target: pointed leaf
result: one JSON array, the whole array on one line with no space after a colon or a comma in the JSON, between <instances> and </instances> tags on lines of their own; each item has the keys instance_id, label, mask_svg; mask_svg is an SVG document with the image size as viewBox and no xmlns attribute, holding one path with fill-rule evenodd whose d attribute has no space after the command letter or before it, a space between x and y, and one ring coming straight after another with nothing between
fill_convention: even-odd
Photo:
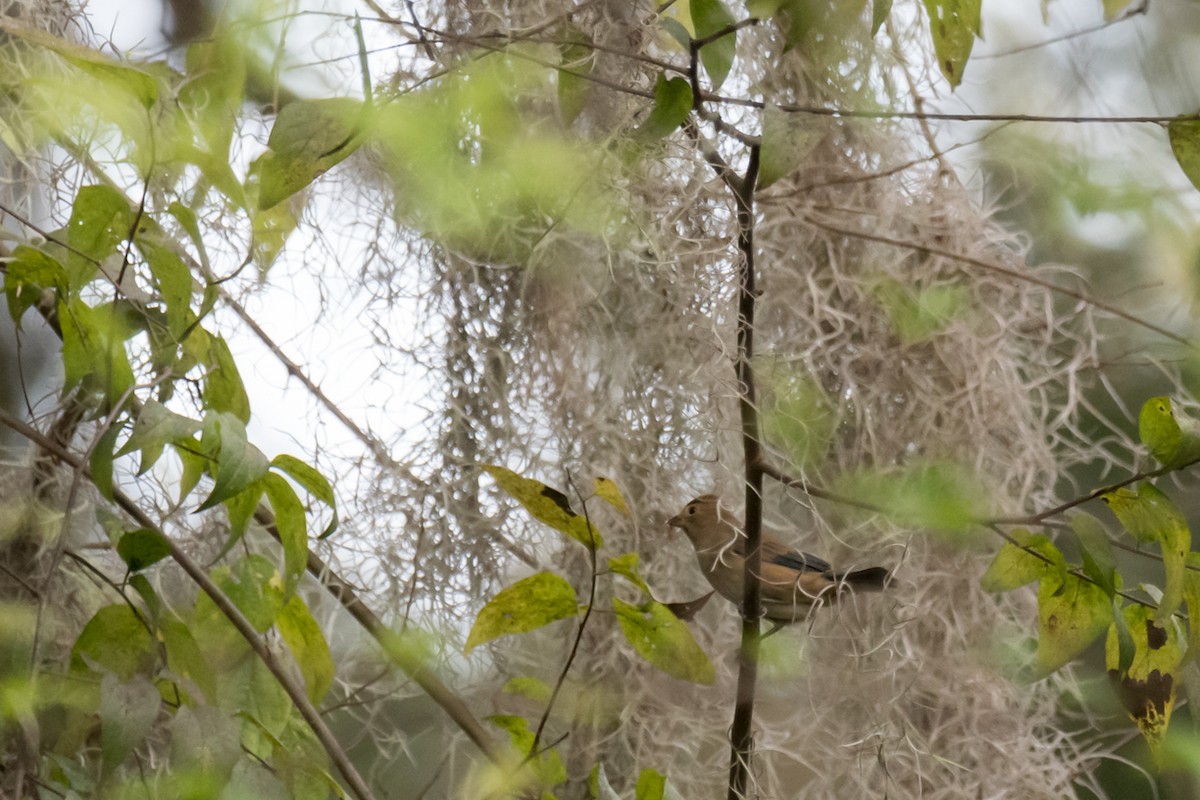
<instances>
[{"instance_id":1,"label":"pointed leaf","mask_svg":"<svg viewBox=\"0 0 1200 800\"><path fill-rule=\"evenodd\" d=\"M328 480L318 470L301 460L289 455L278 455L271 461L271 466L282 471L298 483L307 491L331 509L331 521L318 537L320 539L326 538L336 530L338 525L338 517L334 492Z\"/></svg>"},{"instance_id":2,"label":"pointed leaf","mask_svg":"<svg viewBox=\"0 0 1200 800\"><path fill-rule=\"evenodd\" d=\"M651 593L649 588L638 572L639 560L638 554L634 552L629 552L616 557L609 557L608 561L609 569L612 573L620 575L628 580L649 597Z\"/></svg>"},{"instance_id":3,"label":"pointed leaf","mask_svg":"<svg viewBox=\"0 0 1200 800\"><path fill-rule=\"evenodd\" d=\"M29 308L43 304L48 308L57 307L57 300L67 293L68 285L67 272L57 260L43 252L20 244L13 253L12 260L6 264L4 276L4 288L10 315L19 329L20 320Z\"/></svg>"},{"instance_id":4,"label":"pointed leaf","mask_svg":"<svg viewBox=\"0 0 1200 800\"><path fill-rule=\"evenodd\" d=\"M875 37L887 19L892 7L892 0L873 0L872 7L872 19L871 36Z\"/></svg>"},{"instance_id":5,"label":"pointed leaf","mask_svg":"<svg viewBox=\"0 0 1200 800\"><path fill-rule=\"evenodd\" d=\"M1184 592L1188 610L1188 638L1186 655L1190 662L1200 662L1200 553L1190 552L1187 557L1184 585Z\"/></svg>"},{"instance_id":6,"label":"pointed leaf","mask_svg":"<svg viewBox=\"0 0 1200 800\"><path fill-rule=\"evenodd\" d=\"M111 774L146 737L160 713L162 702L158 689L146 677L136 676L128 681L122 681L111 673L106 673L101 680L99 715L101 723L101 744L104 773Z\"/></svg>"},{"instance_id":7,"label":"pointed leaf","mask_svg":"<svg viewBox=\"0 0 1200 800\"><path fill-rule=\"evenodd\" d=\"M72 650L72 669L82 669L97 666L113 673L122 680L129 680L138 674L149 674L157 658L157 652L146 627L127 603L120 603L100 608L87 623L77 638Z\"/></svg>"},{"instance_id":8,"label":"pointed leaf","mask_svg":"<svg viewBox=\"0 0 1200 800\"><path fill-rule=\"evenodd\" d=\"M630 514L628 507L620 490L614 481L606 477L601 476L594 479L594 491L596 496L608 503L618 511L627 516Z\"/></svg>"},{"instance_id":9,"label":"pointed leaf","mask_svg":"<svg viewBox=\"0 0 1200 800\"><path fill-rule=\"evenodd\" d=\"M1038 674L1048 675L1066 664L1078 655L1112 624L1112 603L1101 588L1072 574L1068 573L1061 577L1051 574L1041 579L1038 594L1039 634L1037 657Z\"/></svg>"},{"instance_id":10,"label":"pointed leaf","mask_svg":"<svg viewBox=\"0 0 1200 800\"><path fill-rule=\"evenodd\" d=\"M322 173L352 154L365 140L366 127L365 106L359 101L348 98L328 98L291 102L282 108L272 129L268 142L270 151L259 158L252 169L260 181L258 209L271 208L304 188Z\"/></svg>"},{"instance_id":11,"label":"pointed leaf","mask_svg":"<svg viewBox=\"0 0 1200 800\"><path fill-rule=\"evenodd\" d=\"M1156 618L1160 625L1166 622L1183 601L1185 568L1191 542L1190 530L1183 515L1169 498L1152 484L1143 481L1136 491L1123 488L1104 494L1102 498L1129 532L1141 541L1158 541L1162 553L1165 575L1165 585Z\"/></svg>"},{"instance_id":12,"label":"pointed leaf","mask_svg":"<svg viewBox=\"0 0 1200 800\"><path fill-rule=\"evenodd\" d=\"M962 79L963 71L969 58L975 38L981 31L981 0L923 0L929 17L934 47L940 69L953 88L957 87Z\"/></svg>"},{"instance_id":13,"label":"pointed leaf","mask_svg":"<svg viewBox=\"0 0 1200 800\"><path fill-rule=\"evenodd\" d=\"M693 104L692 90L687 80L680 78L668 79L661 73L656 80L654 106L649 115L635 133L636 137L647 141L660 139L670 134L685 122Z\"/></svg>"},{"instance_id":14,"label":"pointed leaf","mask_svg":"<svg viewBox=\"0 0 1200 800\"><path fill-rule=\"evenodd\" d=\"M701 684L711 684L715 679L715 670L711 662L692 636L685 623L681 621L663 604L650 600L634 606L614 596L613 608L623 633L636 652L655 667L677 678Z\"/></svg>"},{"instance_id":15,"label":"pointed leaf","mask_svg":"<svg viewBox=\"0 0 1200 800\"><path fill-rule=\"evenodd\" d=\"M1081 513L1071 517L1070 524L1079 542L1084 573L1101 587L1111 599L1118 589L1115 557L1104 527L1095 517L1085 513Z\"/></svg>"},{"instance_id":16,"label":"pointed leaf","mask_svg":"<svg viewBox=\"0 0 1200 800\"><path fill-rule=\"evenodd\" d=\"M126 327L124 319L111 304L94 308L77 299L59 303L58 311L63 343L64 387L69 389L82 384L88 389L100 393L104 398L106 407L113 406L132 389L135 380L124 342L131 332Z\"/></svg>"},{"instance_id":17,"label":"pointed leaf","mask_svg":"<svg viewBox=\"0 0 1200 800\"><path fill-rule=\"evenodd\" d=\"M185 444L202 428L201 423L170 411L166 406L154 400L148 400L141 408L136 419L129 439L115 455L119 457L140 450L141 457L138 475L145 474L158 459L167 443Z\"/></svg>"},{"instance_id":18,"label":"pointed leaf","mask_svg":"<svg viewBox=\"0 0 1200 800\"><path fill-rule=\"evenodd\" d=\"M764 188L789 175L799 167L825 136L827 126L823 120L786 112L771 104L764 109L758 187Z\"/></svg>"},{"instance_id":19,"label":"pointed leaf","mask_svg":"<svg viewBox=\"0 0 1200 800\"><path fill-rule=\"evenodd\" d=\"M203 443L212 446L212 441L216 442L214 458L216 462L213 490L197 510L210 508L239 493L266 475L269 468L269 462L260 450L248 442L244 424L235 416L226 412L209 413L205 420Z\"/></svg>"},{"instance_id":20,"label":"pointed leaf","mask_svg":"<svg viewBox=\"0 0 1200 800\"><path fill-rule=\"evenodd\" d=\"M486 604L474 622L464 649L464 654L469 654L475 647L505 635L530 631L559 620L578 615L578 603L575 591L565 579L551 572L542 572L523 579L501 591Z\"/></svg>"},{"instance_id":21,"label":"pointed leaf","mask_svg":"<svg viewBox=\"0 0 1200 800\"><path fill-rule=\"evenodd\" d=\"M96 275L100 263L117 252L118 244L131 235L134 215L126 197L111 187L101 185L83 186L77 193L66 230L68 244L67 269L71 291L76 293Z\"/></svg>"},{"instance_id":22,"label":"pointed leaf","mask_svg":"<svg viewBox=\"0 0 1200 800\"><path fill-rule=\"evenodd\" d=\"M507 731L515 750L524 757L530 758L531 764L537 777L537 782L551 788L566 781L567 773L558 751L552 748L537 754L532 753L535 733L529 729L527 721L521 717L510 715L494 715L486 718L491 723Z\"/></svg>"},{"instance_id":23,"label":"pointed leaf","mask_svg":"<svg viewBox=\"0 0 1200 800\"><path fill-rule=\"evenodd\" d=\"M1177 413L1169 397L1154 397L1144 403L1139 415L1139 433L1142 443L1146 445L1151 455L1165 467L1173 468L1182 466L1200 458L1200 423L1185 414Z\"/></svg>"},{"instance_id":24,"label":"pointed leaf","mask_svg":"<svg viewBox=\"0 0 1200 800\"><path fill-rule=\"evenodd\" d=\"M1176 120L1168 124L1167 128L1170 145L1174 156L1182 170L1194 186L1200 190L1200 120L1193 119ZM1167 398L1153 398L1151 402ZM1143 442L1147 441L1143 433Z\"/></svg>"},{"instance_id":25,"label":"pointed leaf","mask_svg":"<svg viewBox=\"0 0 1200 800\"><path fill-rule=\"evenodd\" d=\"M731 68L736 52L736 32L731 32L705 45L700 51L700 57L712 84L713 91L717 91L724 82ZM691 0L690 9L697 39L703 39L732 25L736 22L721 0Z\"/></svg>"},{"instance_id":26,"label":"pointed leaf","mask_svg":"<svg viewBox=\"0 0 1200 800\"><path fill-rule=\"evenodd\" d=\"M284 552L286 585L289 592L304 571L307 564L308 550L307 535L304 511L299 499L289 483L279 475L268 473L263 480L266 496L270 502Z\"/></svg>"},{"instance_id":27,"label":"pointed leaf","mask_svg":"<svg viewBox=\"0 0 1200 800\"><path fill-rule=\"evenodd\" d=\"M1001 592L1013 590L1051 574L1060 573L1065 570L1065 560L1056 546L1044 535L1030 533L1024 530L1013 531L1012 536L1016 543L1007 543L1001 547L982 579L981 583L984 589L991 592Z\"/></svg>"},{"instance_id":28,"label":"pointed leaf","mask_svg":"<svg viewBox=\"0 0 1200 800\"><path fill-rule=\"evenodd\" d=\"M1132 605L1124 609L1123 615L1132 634L1136 652L1127 672L1121 672L1118 667L1118 644L1115 628L1110 630L1106 644L1106 659L1110 678L1125 708L1147 741L1156 764L1161 765L1161 746L1166 734L1175 701L1178 682L1177 671L1181 661L1180 647L1174 624L1159 627L1153 620L1154 611L1143 606Z\"/></svg>"},{"instance_id":29,"label":"pointed leaf","mask_svg":"<svg viewBox=\"0 0 1200 800\"><path fill-rule=\"evenodd\" d=\"M664 794L666 786L666 777L653 769L643 769L639 774L635 790L635 800L664 800Z\"/></svg>"},{"instance_id":30,"label":"pointed leaf","mask_svg":"<svg viewBox=\"0 0 1200 800\"><path fill-rule=\"evenodd\" d=\"M204 340L208 346L203 356L206 371L203 398L207 410L229 412L245 423L249 421L251 412L248 397L238 370L227 344L222 337L210 335Z\"/></svg>"},{"instance_id":31,"label":"pointed leaf","mask_svg":"<svg viewBox=\"0 0 1200 800\"><path fill-rule=\"evenodd\" d=\"M172 551L170 543L156 530L142 528L125 533L117 543L117 553L127 565L130 572L137 572L154 564L170 555Z\"/></svg>"},{"instance_id":32,"label":"pointed leaf","mask_svg":"<svg viewBox=\"0 0 1200 800\"><path fill-rule=\"evenodd\" d=\"M319 705L332 685L335 668L329 646L319 626L305 603L297 595L293 595L276 618L276 626L296 661L304 680L308 697L315 705Z\"/></svg>"},{"instance_id":33,"label":"pointed leaf","mask_svg":"<svg viewBox=\"0 0 1200 800\"><path fill-rule=\"evenodd\" d=\"M532 516L553 528L592 549L600 548L603 540L600 534L593 526L589 527L587 519L573 511L565 495L553 488L534 480L525 478L503 467L492 465L483 465L483 469L491 476L504 491L519 502Z\"/></svg>"},{"instance_id":34,"label":"pointed leaf","mask_svg":"<svg viewBox=\"0 0 1200 800\"><path fill-rule=\"evenodd\" d=\"M114 422L104 432L94 444L89 459L89 467L93 483L102 496L111 501L113 497L113 470L114 452L117 440L122 431L122 427Z\"/></svg>"}]
</instances>

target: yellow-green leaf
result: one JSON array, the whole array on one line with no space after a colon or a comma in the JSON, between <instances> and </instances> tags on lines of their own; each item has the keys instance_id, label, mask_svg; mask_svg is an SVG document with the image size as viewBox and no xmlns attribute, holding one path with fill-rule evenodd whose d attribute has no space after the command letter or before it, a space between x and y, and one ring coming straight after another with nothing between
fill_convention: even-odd
<instances>
[{"instance_id":1,"label":"yellow-green leaf","mask_svg":"<svg viewBox=\"0 0 1200 800\"><path fill-rule=\"evenodd\" d=\"M694 640L686 624L677 618L666 606L650 599L636 606L613 597L613 607L623 634L640 656L657 668L677 678L701 684L711 684L715 679L715 669L705 653Z\"/></svg>"},{"instance_id":2,"label":"yellow-green leaf","mask_svg":"<svg viewBox=\"0 0 1200 800\"><path fill-rule=\"evenodd\" d=\"M1182 466L1200 458L1200 422L1176 411L1169 397L1161 396L1148 399L1143 405L1139 415L1139 437L1153 457L1165 467L1172 468Z\"/></svg>"},{"instance_id":3,"label":"yellow-green leaf","mask_svg":"<svg viewBox=\"0 0 1200 800\"><path fill-rule=\"evenodd\" d=\"M313 703L319 705L332 684L334 673L334 664L329 646L320 628L307 606L298 595L293 595L278 615L275 622L280 634L295 659L305 683L307 695Z\"/></svg>"},{"instance_id":4,"label":"yellow-green leaf","mask_svg":"<svg viewBox=\"0 0 1200 800\"><path fill-rule=\"evenodd\" d=\"M596 496L608 503L618 511L628 516L630 512L622 494L616 483L607 477L600 476L594 479L594 491Z\"/></svg>"},{"instance_id":5,"label":"yellow-green leaf","mask_svg":"<svg viewBox=\"0 0 1200 800\"><path fill-rule=\"evenodd\" d=\"M560 46L561 59L560 68L557 73L557 91L560 113L564 125L568 127L576 120L585 107L591 82L581 75L591 74L595 64L594 51L585 33L572 27L569 42Z\"/></svg>"},{"instance_id":6,"label":"yellow-green leaf","mask_svg":"<svg viewBox=\"0 0 1200 800\"><path fill-rule=\"evenodd\" d=\"M529 729L527 721L522 717L510 715L494 715L486 718L487 721L508 732L513 746L522 757L530 757L530 763L536 775L537 783L546 788L552 788L564 782L567 777L566 769L557 750L552 748L537 754L531 753L534 743L534 732Z\"/></svg>"},{"instance_id":7,"label":"yellow-green leaf","mask_svg":"<svg viewBox=\"0 0 1200 800\"><path fill-rule=\"evenodd\" d=\"M1154 623L1154 610L1138 605L1132 605L1124 609L1123 615L1134 640L1135 656L1126 674L1118 669L1118 645L1115 628L1110 629L1106 644L1106 660L1110 678L1126 710L1146 739L1156 763L1160 761L1162 743L1167 731L1176 696L1178 680L1177 671L1181 661L1181 651L1174 624L1159 626Z\"/></svg>"},{"instance_id":8,"label":"yellow-green leaf","mask_svg":"<svg viewBox=\"0 0 1200 800\"><path fill-rule=\"evenodd\" d=\"M281 202L305 187L321 174L354 152L365 139L367 123L365 106L359 101L348 98L328 98L288 103L279 113L268 140L270 151L259 158L251 169L259 180L258 209L267 209Z\"/></svg>"},{"instance_id":9,"label":"yellow-green leaf","mask_svg":"<svg viewBox=\"0 0 1200 800\"><path fill-rule=\"evenodd\" d=\"M335 498L331 484L318 470L297 458L289 455L278 455L271 461L271 466L284 472L303 487L307 491L327 506L331 512L331 521L317 538L323 539L332 534L338 526L338 517Z\"/></svg>"},{"instance_id":10,"label":"yellow-green leaf","mask_svg":"<svg viewBox=\"0 0 1200 800\"><path fill-rule=\"evenodd\" d=\"M1105 631L1112 622L1112 602L1101 588L1070 573L1061 576L1050 574L1041 579L1038 594L1039 635L1037 654L1037 667L1040 674L1047 675L1068 663Z\"/></svg>"},{"instance_id":11,"label":"yellow-green leaf","mask_svg":"<svg viewBox=\"0 0 1200 800\"><path fill-rule=\"evenodd\" d=\"M131 606L124 602L99 608L80 633L72 649L71 668L78 669L98 667L113 672L120 680L131 680L135 674L149 674L157 658L157 652L145 624L134 612Z\"/></svg>"},{"instance_id":12,"label":"yellow-green leaf","mask_svg":"<svg viewBox=\"0 0 1200 800\"><path fill-rule=\"evenodd\" d=\"M142 528L125 533L117 543L117 553L126 563L130 572L137 572L154 564L170 555L172 551L171 545L158 531Z\"/></svg>"},{"instance_id":13,"label":"yellow-green leaf","mask_svg":"<svg viewBox=\"0 0 1200 800\"><path fill-rule=\"evenodd\" d=\"M1183 601L1185 562L1190 550L1191 536L1185 518L1168 497L1149 482L1142 482L1136 491L1124 487L1103 495L1103 499L1127 530L1138 539L1144 541L1156 541L1160 544L1165 573L1165 586L1156 619L1162 624L1170 617Z\"/></svg>"},{"instance_id":14,"label":"yellow-green leaf","mask_svg":"<svg viewBox=\"0 0 1200 800\"><path fill-rule=\"evenodd\" d=\"M652 595L650 589L638 572L639 560L638 554L634 552L629 552L616 557L609 557L608 562L610 571L627 579L648 596Z\"/></svg>"},{"instance_id":15,"label":"yellow-green leaf","mask_svg":"<svg viewBox=\"0 0 1200 800\"><path fill-rule=\"evenodd\" d=\"M503 490L520 503L532 516L560 532L592 549L599 548L604 540L594 526L589 527L587 519L573 511L566 496L561 492L533 479L525 478L503 467L492 465L483 465L483 469L492 477Z\"/></svg>"},{"instance_id":16,"label":"yellow-green leaf","mask_svg":"<svg viewBox=\"0 0 1200 800\"><path fill-rule=\"evenodd\" d=\"M211 411L223 411L231 413L244 423L249 422L251 412L249 399L235 362L225 340L219 336L209 335L201 339L207 346L205 351L201 356L206 369L203 396L205 407Z\"/></svg>"},{"instance_id":17,"label":"yellow-green leaf","mask_svg":"<svg viewBox=\"0 0 1200 800\"><path fill-rule=\"evenodd\" d=\"M235 415L225 412L210 412L205 419L201 448L205 452L211 454L216 461L215 469L210 466L215 482L211 493L197 510L206 510L238 494L264 476L269 468L269 462L259 449L248 442L244 425Z\"/></svg>"},{"instance_id":18,"label":"yellow-green leaf","mask_svg":"<svg viewBox=\"0 0 1200 800\"><path fill-rule=\"evenodd\" d=\"M1184 592L1188 610L1188 636L1187 659L1192 662L1200 662L1200 553L1190 552L1187 557L1185 565Z\"/></svg>"},{"instance_id":19,"label":"yellow-green leaf","mask_svg":"<svg viewBox=\"0 0 1200 800\"><path fill-rule=\"evenodd\" d=\"M1194 186L1200 190L1200 120L1192 119L1181 119L1169 123L1167 127L1169 140L1172 152L1182 170ZM1160 400L1166 398L1155 398L1152 400Z\"/></svg>"},{"instance_id":20,"label":"yellow-green leaf","mask_svg":"<svg viewBox=\"0 0 1200 800\"><path fill-rule=\"evenodd\" d=\"M799 167L825 136L829 126L823 118L786 112L769 103L763 111L762 134L758 187L764 188L789 175Z\"/></svg>"},{"instance_id":21,"label":"yellow-green leaf","mask_svg":"<svg viewBox=\"0 0 1200 800\"><path fill-rule=\"evenodd\" d=\"M1130 6L1133 0L1103 0L1104 17L1106 21L1112 21L1116 19L1123 10Z\"/></svg>"},{"instance_id":22,"label":"yellow-green leaf","mask_svg":"<svg viewBox=\"0 0 1200 800\"><path fill-rule=\"evenodd\" d=\"M1066 560L1050 540L1041 534L1032 534L1026 530L1014 530L1012 535L1016 543L1008 542L997 553L980 582L987 591L1011 591L1050 575L1066 570Z\"/></svg>"},{"instance_id":23,"label":"yellow-green leaf","mask_svg":"<svg viewBox=\"0 0 1200 800\"><path fill-rule=\"evenodd\" d=\"M290 591L306 568L308 551L306 523L303 507L292 486L282 477L273 473L267 473L263 479L265 493L271 505L284 554L286 585Z\"/></svg>"},{"instance_id":24,"label":"yellow-green leaf","mask_svg":"<svg viewBox=\"0 0 1200 800\"><path fill-rule=\"evenodd\" d=\"M141 456L138 473L140 475L148 471L159 458L166 444L171 443L185 444L202 428L201 423L173 412L164 405L154 400L147 400L138 412L130 437L115 455L119 457L140 450Z\"/></svg>"},{"instance_id":25,"label":"yellow-green leaf","mask_svg":"<svg viewBox=\"0 0 1200 800\"><path fill-rule=\"evenodd\" d=\"M928 13L933 41L939 67L953 88L960 84L976 36L981 32L981 0L925 0L924 4Z\"/></svg>"},{"instance_id":26,"label":"yellow-green leaf","mask_svg":"<svg viewBox=\"0 0 1200 800\"><path fill-rule=\"evenodd\" d=\"M579 607L575 591L565 579L551 572L542 572L523 579L501 591L486 604L474 622L463 652L469 654L475 647L505 635L527 632L562 619L577 616Z\"/></svg>"}]
</instances>

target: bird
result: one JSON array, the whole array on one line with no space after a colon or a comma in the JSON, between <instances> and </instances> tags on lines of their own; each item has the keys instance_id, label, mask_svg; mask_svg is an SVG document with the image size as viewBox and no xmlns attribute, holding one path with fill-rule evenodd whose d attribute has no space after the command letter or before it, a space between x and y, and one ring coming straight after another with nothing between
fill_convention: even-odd
<instances>
[{"instance_id":1,"label":"bird","mask_svg":"<svg viewBox=\"0 0 1200 800\"><path fill-rule=\"evenodd\" d=\"M837 572L826 560L794 549L764 531L761 538L760 592L763 617L778 624L804 620L813 606L834 601L848 589L859 591L883 591L892 580L892 572L882 567L871 567ZM666 523L686 534L694 548L700 568L717 593L741 607L743 600L744 561L746 537L739 520L721 504L717 495L706 494L695 498Z\"/></svg>"}]
</instances>

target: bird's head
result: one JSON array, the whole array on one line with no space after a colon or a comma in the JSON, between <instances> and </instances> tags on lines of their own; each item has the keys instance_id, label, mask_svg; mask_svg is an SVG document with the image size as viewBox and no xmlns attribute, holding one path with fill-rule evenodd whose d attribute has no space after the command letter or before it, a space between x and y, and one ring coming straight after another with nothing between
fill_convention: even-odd
<instances>
[{"instance_id":1,"label":"bird's head","mask_svg":"<svg viewBox=\"0 0 1200 800\"><path fill-rule=\"evenodd\" d=\"M676 515L666 522L669 526L681 529L694 542L721 529L720 522L731 523L733 519L731 514L720 505L719 497L709 494L700 496L692 500Z\"/></svg>"}]
</instances>

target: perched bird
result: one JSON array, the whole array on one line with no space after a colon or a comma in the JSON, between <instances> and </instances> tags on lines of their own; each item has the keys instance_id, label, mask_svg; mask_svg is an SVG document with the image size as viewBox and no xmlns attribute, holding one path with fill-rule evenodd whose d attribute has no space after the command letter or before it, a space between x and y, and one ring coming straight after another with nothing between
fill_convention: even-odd
<instances>
[{"instance_id":1,"label":"perched bird","mask_svg":"<svg viewBox=\"0 0 1200 800\"><path fill-rule=\"evenodd\" d=\"M804 619L814 603L830 603L846 590L882 591L891 580L891 573L882 566L839 572L823 559L791 548L764 532L761 542L760 592L764 616L773 622L786 623ZM668 520L668 525L682 529L694 547L700 567L711 585L722 596L740 606L743 600L744 561L746 538L739 520L722 507L716 495L704 495L691 500L680 513Z\"/></svg>"}]
</instances>

